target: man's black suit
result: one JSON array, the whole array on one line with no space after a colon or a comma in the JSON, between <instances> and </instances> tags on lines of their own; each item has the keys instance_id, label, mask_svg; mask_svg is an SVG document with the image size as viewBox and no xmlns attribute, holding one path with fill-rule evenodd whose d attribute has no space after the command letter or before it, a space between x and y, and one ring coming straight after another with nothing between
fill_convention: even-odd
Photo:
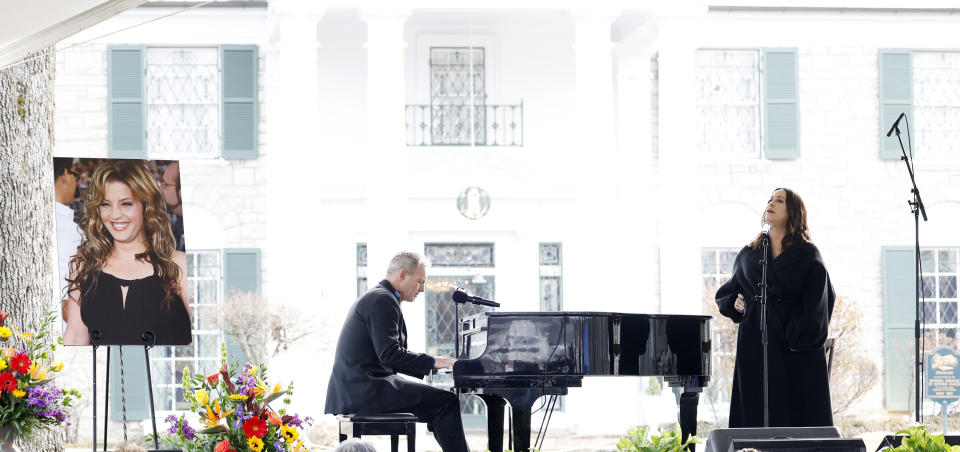
<instances>
[{"instance_id":1,"label":"man's black suit","mask_svg":"<svg viewBox=\"0 0 960 452\"><path fill-rule=\"evenodd\" d=\"M351 308L344 323L337 345L333 370L328 385L325 412L331 414L368 414L392 412L410 412L428 421L432 426L436 439L445 452L464 452L469 450L464 437L458 397L452 393L397 376L397 372L421 379L434 367L434 357L420 353L413 353L407 350L407 333L400 306L399 295L387 280L383 280L378 285L361 296Z\"/></svg>"}]
</instances>

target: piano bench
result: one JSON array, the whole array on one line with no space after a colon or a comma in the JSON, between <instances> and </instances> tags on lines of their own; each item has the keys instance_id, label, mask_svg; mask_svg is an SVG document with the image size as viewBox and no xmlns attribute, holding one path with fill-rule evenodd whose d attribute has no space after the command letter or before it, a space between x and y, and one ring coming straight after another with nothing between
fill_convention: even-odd
<instances>
[{"instance_id":1,"label":"piano bench","mask_svg":"<svg viewBox=\"0 0 960 452\"><path fill-rule=\"evenodd\" d=\"M359 438L363 435L389 435L391 439L391 452L398 452L399 442L399 435L407 435L407 452L415 452L416 422L424 422L411 413L381 413L379 414L345 414L337 415L339 430L339 442L346 441L349 437Z\"/></svg>"}]
</instances>

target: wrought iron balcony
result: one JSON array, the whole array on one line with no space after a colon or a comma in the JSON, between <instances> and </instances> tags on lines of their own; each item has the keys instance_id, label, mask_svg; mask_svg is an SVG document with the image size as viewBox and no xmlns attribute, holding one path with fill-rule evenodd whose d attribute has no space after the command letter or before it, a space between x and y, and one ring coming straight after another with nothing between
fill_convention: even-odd
<instances>
[{"instance_id":1,"label":"wrought iron balcony","mask_svg":"<svg viewBox=\"0 0 960 452\"><path fill-rule=\"evenodd\" d=\"M523 105L522 100L520 104L512 105L406 105L405 114L407 146L523 146Z\"/></svg>"}]
</instances>

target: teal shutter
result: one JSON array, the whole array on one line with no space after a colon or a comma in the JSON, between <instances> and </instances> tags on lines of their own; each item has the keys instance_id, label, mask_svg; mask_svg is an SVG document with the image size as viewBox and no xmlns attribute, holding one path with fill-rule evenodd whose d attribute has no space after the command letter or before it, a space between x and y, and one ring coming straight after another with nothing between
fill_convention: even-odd
<instances>
[{"instance_id":1,"label":"teal shutter","mask_svg":"<svg viewBox=\"0 0 960 452\"><path fill-rule=\"evenodd\" d=\"M144 350L143 346L124 346L124 376L124 381L126 408L126 420L131 421L148 419L150 414ZM121 384L119 346L108 346L110 357L110 414L111 420L118 422L122 421Z\"/></svg>"},{"instance_id":2,"label":"teal shutter","mask_svg":"<svg viewBox=\"0 0 960 452\"><path fill-rule=\"evenodd\" d=\"M906 50L880 49L878 57L879 65L880 139L880 159L899 159L902 153L896 133L887 138L886 134L900 113L906 113L908 120L913 118L912 93L913 84L912 65L912 50ZM901 123L900 130L906 136L906 124ZM908 144L905 136L903 136L904 146Z\"/></svg>"},{"instance_id":3,"label":"teal shutter","mask_svg":"<svg viewBox=\"0 0 960 452\"><path fill-rule=\"evenodd\" d=\"M256 46L225 45L220 47L221 65L221 156L225 159L253 159L258 157L258 54Z\"/></svg>"},{"instance_id":4,"label":"teal shutter","mask_svg":"<svg viewBox=\"0 0 960 452\"><path fill-rule=\"evenodd\" d=\"M224 249L223 254L224 288L224 296L229 297L232 291L243 292L259 292L261 283L260 274L260 250L256 248L242 248L240 249ZM229 363L236 362L245 363L246 359L241 348L229 332L225 330L225 339Z\"/></svg>"},{"instance_id":5,"label":"teal shutter","mask_svg":"<svg viewBox=\"0 0 960 452\"><path fill-rule=\"evenodd\" d=\"M145 71L145 48L141 46L123 46L117 45L108 47L108 155L112 158L147 158Z\"/></svg>"},{"instance_id":6,"label":"teal shutter","mask_svg":"<svg viewBox=\"0 0 960 452\"><path fill-rule=\"evenodd\" d=\"M798 58L796 49L763 49L763 80L765 156L769 159L795 159L800 157L799 140L798 81Z\"/></svg>"},{"instance_id":7,"label":"teal shutter","mask_svg":"<svg viewBox=\"0 0 960 452\"><path fill-rule=\"evenodd\" d=\"M888 246L882 248L883 294L884 362L883 375L886 410L903 411L910 410L913 390L912 370L915 342L914 334L916 283L914 248L905 246Z\"/></svg>"}]
</instances>

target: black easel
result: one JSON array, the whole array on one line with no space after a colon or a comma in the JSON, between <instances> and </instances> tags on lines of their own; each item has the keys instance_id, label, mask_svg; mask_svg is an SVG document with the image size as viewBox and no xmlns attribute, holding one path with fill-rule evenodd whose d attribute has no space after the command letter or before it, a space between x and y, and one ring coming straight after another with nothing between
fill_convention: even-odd
<instances>
[{"instance_id":1,"label":"black easel","mask_svg":"<svg viewBox=\"0 0 960 452\"><path fill-rule=\"evenodd\" d=\"M768 298L767 291L767 277L769 246L769 236L767 228L764 228L762 233L762 250L763 256L760 261L762 269L761 281L758 285L760 290L759 294L754 296L761 305L760 322L762 349L763 377L763 395L764 427L769 427L769 393L768 370L768 322L767 317L768 307L767 302Z\"/></svg>"},{"instance_id":2,"label":"black easel","mask_svg":"<svg viewBox=\"0 0 960 452\"><path fill-rule=\"evenodd\" d=\"M157 342L155 334L148 330L141 333L141 339L143 343L146 368L147 384L147 392L149 396L150 408L150 417L152 424L154 447L154 452L179 452L175 450L160 450L156 424L155 405L152 390L152 375L149 356L149 351ZM98 342L102 336L100 330L91 330L89 335L93 353L93 452L96 452L97 444L97 417L96 394L97 384L96 361L96 353L99 346ZM107 353L106 383L104 405L104 420L103 451L107 451L107 442L109 397L110 345L106 345ZM122 367L122 344L117 344L120 349Z\"/></svg>"},{"instance_id":3,"label":"black easel","mask_svg":"<svg viewBox=\"0 0 960 452\"><path fill-rule=\"evenodd\" d=\"M915 337L915 421L920 424L921 414L921 402L923 395L921 391L921 382L923 378L923 369L922 356L920 348L921 332L920 310L921 262L919 240L919 218L921 214L924 221L929 221L916 183L912 162L912 145L909 158L903 144L899 127L901 119L906 120L908 138L909 142L909 121L905 113L901 113L888 132L886 137L890 137L895 131L901 150L901 160L905 163L911 182L913 199L908 201L914 220L915 232Z\"/></svg>"}]
</instances>

